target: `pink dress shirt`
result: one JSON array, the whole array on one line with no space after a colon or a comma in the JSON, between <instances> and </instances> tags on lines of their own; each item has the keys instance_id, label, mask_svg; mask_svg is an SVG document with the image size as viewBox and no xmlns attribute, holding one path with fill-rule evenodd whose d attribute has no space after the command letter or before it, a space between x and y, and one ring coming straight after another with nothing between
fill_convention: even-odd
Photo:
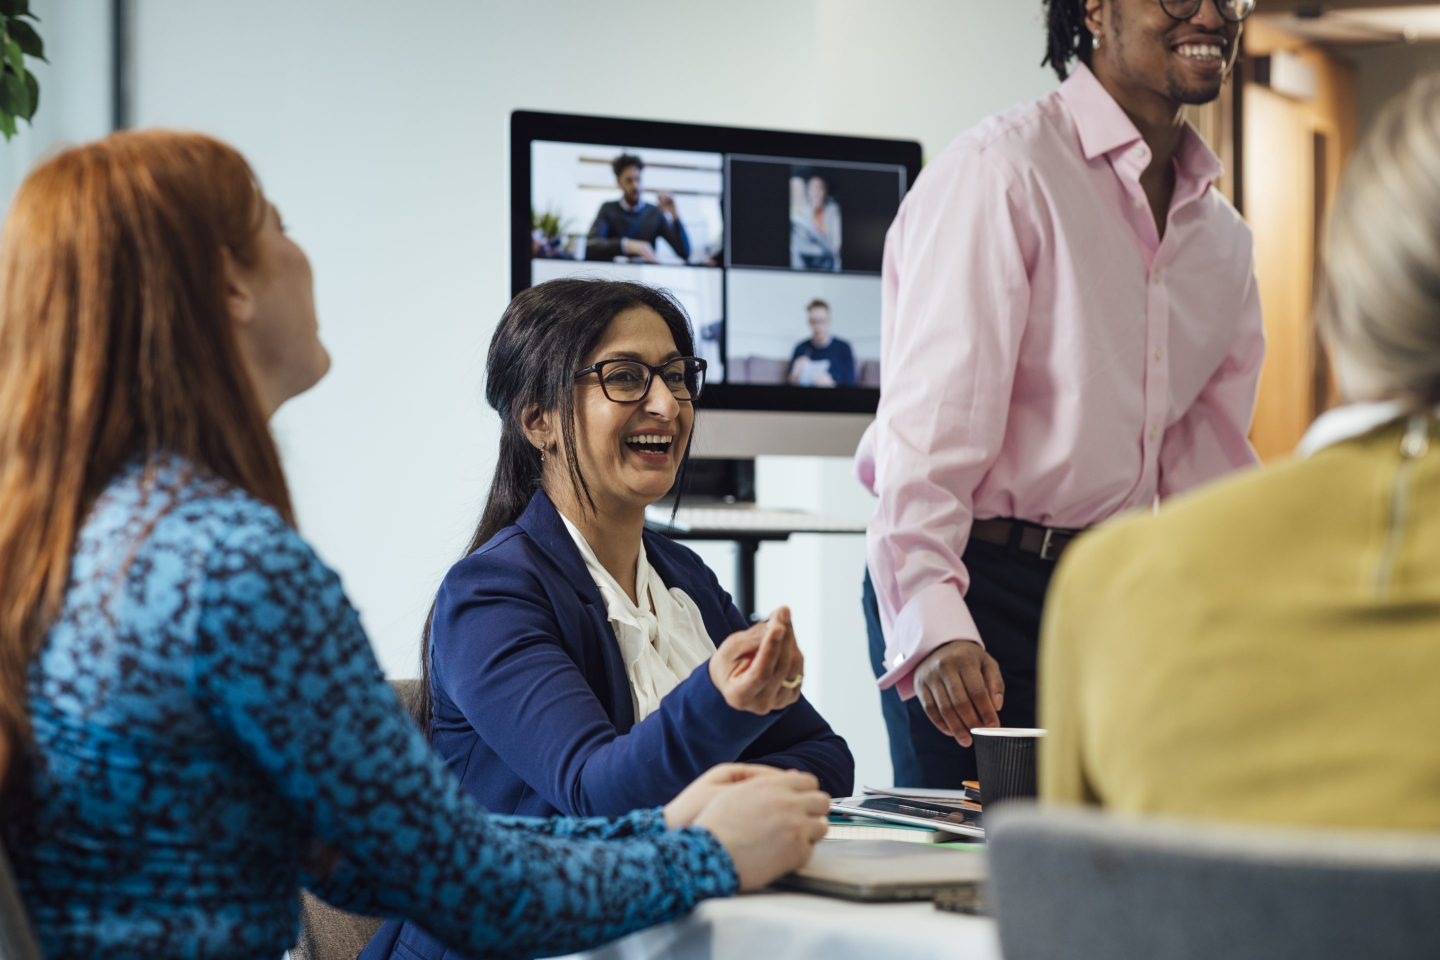
<instances>
[{"instance_id":1,"label":"pink dress shirt","mask_svg":"<svg viewBox=\"0 0 1440 960\"><path fill-rule=\"evenodd\" d=\"M1263 353L1263 336L1249 228L1212 184L1223 168L1188 125L1175 156L1176 185L1162 240L1139 179L1152 155L1134 124L1089 71L1081 64L1056 93L991 118L956 139L919 177L888 232L884 255L881 396L877 416L857 451L857 474L880 500L868 532L867 553L887 642L886 671L879 684L913 697L912 668L934 648L955 639L982 641L964 599L970 580L962 558L973 518L1014 517L1056 527L1082 528L1180 492L1256 461L1247 437Z\"/></svg>"}]
</instances>

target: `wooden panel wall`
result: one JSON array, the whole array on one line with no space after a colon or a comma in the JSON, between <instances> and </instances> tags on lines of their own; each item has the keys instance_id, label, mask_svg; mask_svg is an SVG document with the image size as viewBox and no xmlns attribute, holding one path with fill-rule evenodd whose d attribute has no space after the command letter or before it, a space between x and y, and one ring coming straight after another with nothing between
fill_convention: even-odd
<instances>
[{"instance_id":1,"label":"wooden panel wall","mask_svg":"<svg viewBox=\"0 0 1440 960\"><path fill-rule=\"evenodd\" d=\"M1263 459L1270 460L1290 454L1313 418L1331 404L1323 355L1317 345L1311 312L1318 265L1317 237L1355 138L1354 77L1348 63L1257 22L1247 25L1246 56L1251 58L1282 50L1302 56L1317 73L1318 94L1309 102L1291 99L1247 81L1242 83L1243 109L1242 154L1245 214L1256 238L1256 267L1267 336L1267 354L1251 437ZM1316 149L1323 150L1323 161L1317 163Z\"/></svg>"}]
</instances>

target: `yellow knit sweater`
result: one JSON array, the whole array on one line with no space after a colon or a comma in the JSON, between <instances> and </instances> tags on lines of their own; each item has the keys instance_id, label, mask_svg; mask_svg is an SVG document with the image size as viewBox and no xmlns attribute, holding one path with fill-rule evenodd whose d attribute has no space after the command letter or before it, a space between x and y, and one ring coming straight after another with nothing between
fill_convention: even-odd
<instances>
[{"instance_id":1,"label":"yellow knit sweater","mask_svg":"<svg viewBox=\"0 0 1440 960\"><path fill-rule=\"evenodd\" d=\"M1206 817L1278 824L1440 829L1440 431L1430 422L1430 450L1417 458L1401 456L1402 424L1395 424L1294 461L1238 477L1169 504L1156 515L1125 518L1084 537L1068 552L1052 585L1042 634L1039 720L1049 731L1041 752L1040 791L1047 801L1100 804L1121 813Z\"/></svg>"}]
</instances>

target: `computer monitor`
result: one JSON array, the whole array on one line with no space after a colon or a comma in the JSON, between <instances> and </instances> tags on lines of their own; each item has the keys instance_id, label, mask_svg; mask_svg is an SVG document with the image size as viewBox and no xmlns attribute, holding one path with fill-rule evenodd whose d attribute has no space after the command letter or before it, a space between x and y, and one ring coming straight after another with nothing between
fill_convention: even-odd
<instances>
[{"instance_id":1,"label":"computer monitor","mask_svg":"<svg viewBox=\"0 0 1440 960\"><path fill-rule=\"evenodd\" d=\"M696 329L697 351L709 364L692 453L700 457L746 458L764 454L849 456L878 403L882 256L885 233L920 169L921 150L917 142L517 111L511 116L512 292L564 275L631 279L664 288L684 306Z\"/></svg>"}]
</instances>

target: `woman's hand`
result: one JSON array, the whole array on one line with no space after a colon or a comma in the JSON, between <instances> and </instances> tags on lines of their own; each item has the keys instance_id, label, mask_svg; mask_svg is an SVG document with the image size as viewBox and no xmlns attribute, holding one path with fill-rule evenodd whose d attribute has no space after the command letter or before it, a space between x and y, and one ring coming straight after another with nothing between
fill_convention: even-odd
<instances>
[{"instance_id":1,"label":"woman's hand","mask_svg":"<svg viewBox=\"0 0 1440 960\"><path fill-rule=\"evenodd\" d=\"M789 706L799 699L805 661L796 643L789 608L782 605L768 620L731 635L719 647L708 663L710 679L732 709L765 715Z\"/></svg>"},{"instance_id":2,"label":"woman's hand","mask_svg":"<svg viewBox=\"0 0 1440 960\"><path fill-rule=\"evenodd\" d=\"M691 783L664 808L664 818L667 828L674 829L692 824L699 812L728 787L758 777L778 775L782 772L778 768L760 765L737 763L724 763L711 768Z\"/></svg>"},{"instance_id":3,"label":"woman's hand","mask_svg":"<svg viewBox=\"0 0 1440 960\"><path fill-rule=\"evenodd\" d=\"M757 890L808 862L814 846L828 831L829 796L820 790L815 776L797 771L775 771L723 786L697 816L693 825L709 830L725 848L735 865L741 891Z\"/></svg>"}]
</instances>

